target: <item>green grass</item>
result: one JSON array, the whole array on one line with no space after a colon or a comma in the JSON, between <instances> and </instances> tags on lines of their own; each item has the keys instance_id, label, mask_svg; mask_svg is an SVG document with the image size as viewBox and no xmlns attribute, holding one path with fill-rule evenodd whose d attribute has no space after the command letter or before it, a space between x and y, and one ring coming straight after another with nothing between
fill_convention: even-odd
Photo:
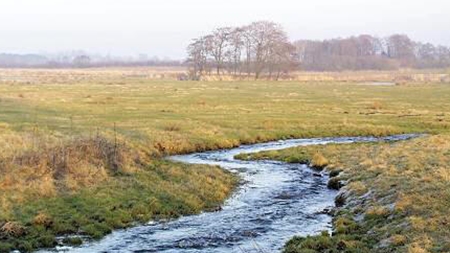
<instances>
[{"instance_id":1,"label":"green grass","mask_svg":"<svg viewBox=\"0 0 450 253\"><path fill-rule=\"evenodd\" d=\"M71 234L83 235L98 239L109 233L114 229L124 228L134 224L143 223L153 220L178 217L182 215L196 214L204 210L215 210L230 193L237 181L235 176L218 168L207 166L198 166L185 165L164 161L157 161L128 176L114 176L107 181L93 187L83 188L72 194L59 194L55 196L30 200L20 205L14 206L10 212L0 214L0 220L8 220L19 221L21 226L25 227L26 233L20 236L13 236L3 233L0 245L0 251L6 251L13 248L27 251L37 248L56 246L55 236ZM75 238L65 242L70 244L79 243Z\"/></svg>"},{"instance_id":2,"label":"green grass","mask_svg":"<svg viewBox=\"0 0 450 253\"><path fill-rule=\"evenodd\" d=\"M233 147L241 144L299 137L381 135L418 132L446 134L450 128L449 108L450 104L450 86L441 84L410 84L399 86L373 86L354 83L318 82L270 82L266 81L212 82L184 82L149 80L144 76L125 76L118 70L112 74L107 71L99 73L86 70L72 73L63 71L59 74L36 71L23 71L24 83L4 82L0 84L0 228L10 229L1 233L0 252L12 248L27 250L53 245L55 235L77 233L99 238L113 229L161 217L174 217L206 210L221 203L231 192L238 179L216 168L181 165L160 161L164 155ZM305 161L305 154L300 153L285 158L292 162ZM97 139L105 139L103 146L95 145ZM12 228L20 235L14 236L8 234ZM101 210L103 214L91 216L95 210ZM37 216L44 220L35 224ZM116 145L121 148L116 155Z\"/></svg>"}]
</instances>

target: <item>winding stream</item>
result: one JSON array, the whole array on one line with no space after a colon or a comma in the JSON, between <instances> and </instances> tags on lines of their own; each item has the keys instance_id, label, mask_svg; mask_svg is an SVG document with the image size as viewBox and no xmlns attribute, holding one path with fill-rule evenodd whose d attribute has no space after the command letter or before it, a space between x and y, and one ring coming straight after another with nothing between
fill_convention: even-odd
<instances>
[{"instance_id":1,"label":"winding stream","mask_svg":"<svg viewBox=\"0 0 450 253\"><path fill-rule=\"evenodd\" d=\"M233 196L224 203L223 208L219 211L184 217L172 221L153 223L123 230L116 231L99 241L88 243L76 248L60 248L59 251L78 252L186 252L190 253L235 252L272 252L279 251L287 240L295 235L308 235L331 229L331 217L321 212L325 209L334 206L334 198L337 192L326 188L328 177L324 172L320 176L305 165L284 163L273 161L240 161L233 158L236 154L282 149L291 147L332 143L370 142L385 141L395 141L413 138L418 135L399 135L382 138L360 137L297 139L280 141L251 145L247 145L228 150L222 150L169 157L173 161L188 163L218 165L239 174L245 182Z\"/></svg>"}]
</instances>

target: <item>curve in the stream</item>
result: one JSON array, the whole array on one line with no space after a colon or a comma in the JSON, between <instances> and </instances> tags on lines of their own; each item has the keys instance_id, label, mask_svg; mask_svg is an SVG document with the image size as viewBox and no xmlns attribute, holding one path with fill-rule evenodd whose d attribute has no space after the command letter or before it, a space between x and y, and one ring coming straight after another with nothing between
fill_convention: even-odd
<instances>
[{"instance_id":1,"label":"curve in the stream","mask_svg":"<svg viewBox=\"0 0 450 253\"><path fill-rule=\"evenodd\" d=\"M172 221L152 223L123 230L116 231L99 241L91 242L76 248L59 248L58 251L81 252L185 252L189 253L234 252L270 252L279 251L287 240L295 235L308 235L331 229L331 217L320 212L326 208L333 206L336 192L326 188L328 177L324 172L320 177L306 165L284 163L273 161L240 161L233 158L236 154L282 149L291 147L332 143L370 142L385 141L395 141L413 138L418 135L398 135L383 138L367 137L354 137L299 139L278 141L244 146L228 150L222 150L169 157L174 161L188 163L218 165L239 174L245 182L233 196L225 202L221 211L183 217Z\"/></svg>"}]
</instances>

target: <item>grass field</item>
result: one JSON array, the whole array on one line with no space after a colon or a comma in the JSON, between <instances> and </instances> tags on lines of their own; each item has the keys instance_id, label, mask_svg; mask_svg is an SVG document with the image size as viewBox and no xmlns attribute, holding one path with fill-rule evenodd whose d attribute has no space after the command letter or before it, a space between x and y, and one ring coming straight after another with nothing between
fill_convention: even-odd
<instances>
[{"instance_id":1,"label":"grass field","mask_svg":"<svg viewBox=\"0 0 450 253\"><path fill-rule=\"evenodd\" d=\"M187 82L155 80L139 75L80 74L84 78L70 78L64 71L49 78L46 71L27 71L21 74L26 82L4 81L0 84L0 222L0 252L15 248L26 250L55 245L55 236L70 233L85 234L95 238L101 237L112 229L131 225L135 222L161 217L174 217L216 207L230 194L237 182L236 177L217 168L183 165L162 161L161 157L165 155L232 147L240 144L298 137L380 135L417 132L423 132L446 137L450 128L450 85L423 83L405 83L395 86L377 86L364 83L332 82L265 81L213 82ZM93 208L100 211L92 216ZM186 185L193 185L186 191Z\"/></svg>"}]
</instances>

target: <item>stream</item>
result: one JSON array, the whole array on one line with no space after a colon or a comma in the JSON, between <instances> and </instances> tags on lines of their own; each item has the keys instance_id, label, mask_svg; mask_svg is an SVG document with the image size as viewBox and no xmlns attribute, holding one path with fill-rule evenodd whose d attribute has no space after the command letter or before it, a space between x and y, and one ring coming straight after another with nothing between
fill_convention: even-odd
<instances>
[{"instance_id":1,"label":"stream","mask_svg":"<svg viewBox=\"0 0 450 253\"><path fill-rule=\"evenodd\" d=\"M238 174L244 182L238 189L223 205L220 211L203 213L163 222L154 222L127 229L115 231L101 240L89 242L79 247L62 247L55 250L66 252L167 252L207 253L220 252L278 252L287 240L296 235L312 235L324 230L331 230L331 217L322 211L327 208L332 208L337 191L327 189L328 175L324 172L317 173L306 165L296 164L290 164L274 161L245 161L235 160L234 156L238 154L281 149L298 146L315 145L334 143L393 141L405 140L416 137L418 135L397 135L383 138L367 137L353 137L298 139L286 140L250 145L246 145L231 149L189 154L169 157L168 159L184 163L217 165Z\"/></svg>"}]
</instances>

